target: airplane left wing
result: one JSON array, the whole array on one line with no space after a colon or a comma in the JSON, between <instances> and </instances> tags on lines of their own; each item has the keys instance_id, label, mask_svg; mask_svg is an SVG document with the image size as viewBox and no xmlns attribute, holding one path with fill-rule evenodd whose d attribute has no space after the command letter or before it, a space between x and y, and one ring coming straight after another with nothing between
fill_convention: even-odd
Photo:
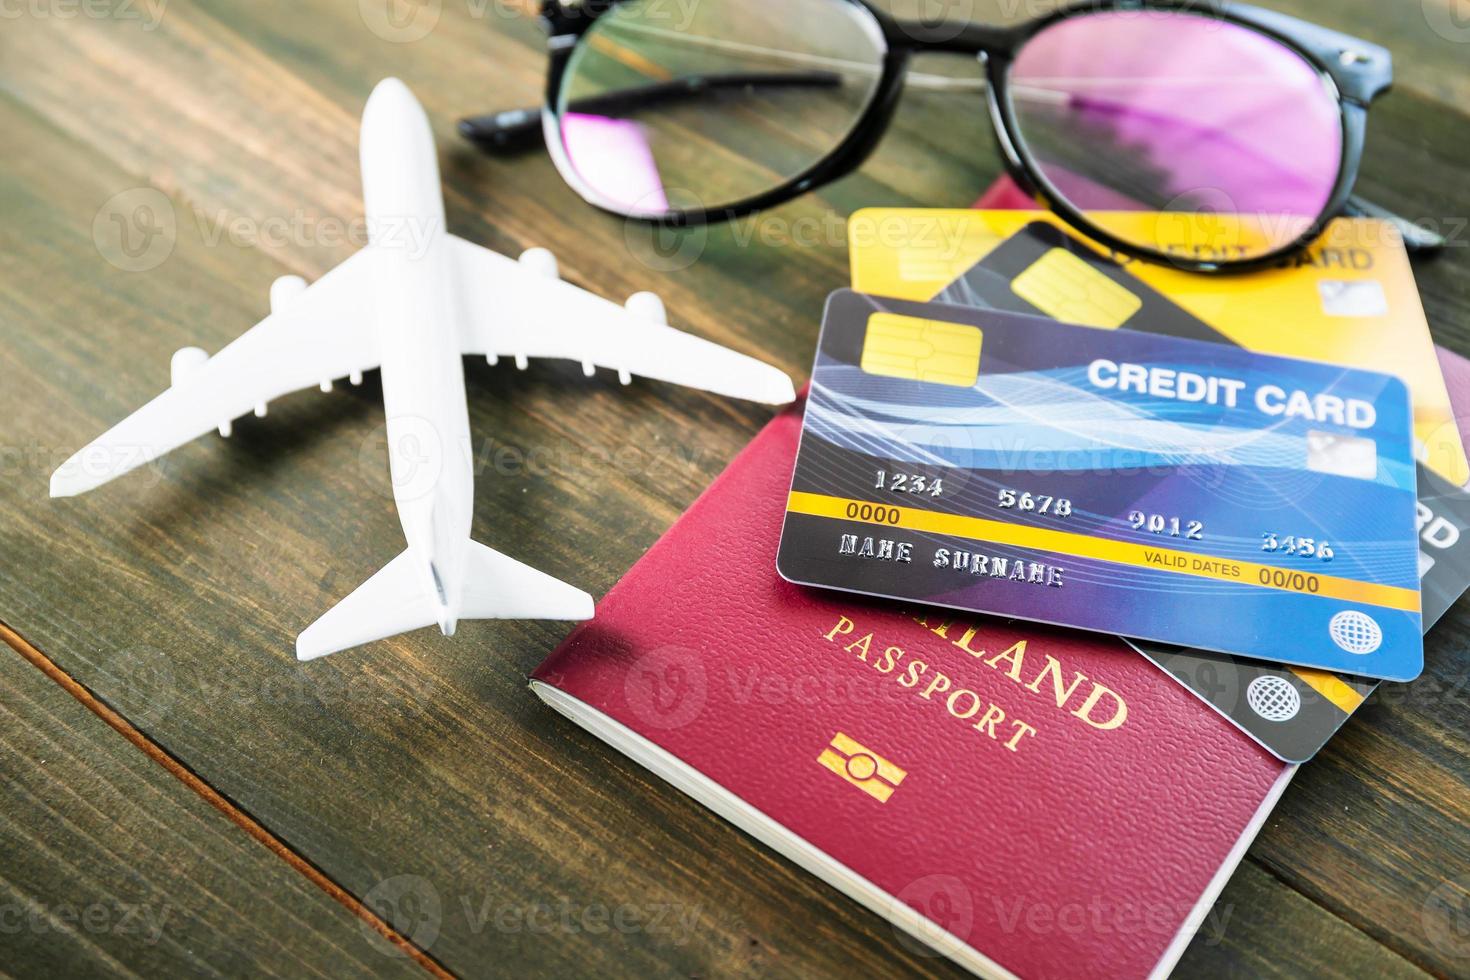
<instances>
[{"instance_id":1,"label":"airplane left wing","mask_svg":"<svg viewBox=\"0 0 1470 980\"><path fill-rule=\"evenodd\" d=\"M366 248L287 301L265 319L124 420L68 459L51 476L51 497L70 496L89 490L129 471L284 394L379 366L373 311L373 254Z\"/></svg>"},{"instance_id":2,"label":"airplane left wing","mask_svg":"<svg viewBox=\"0 0 1470 980\"><path fill-rule=\"evenodd\" d=\"M463 353L515 357L521 365L527 357L568 359L581 362L590 375L593 364L649 378L768 404L787 404L795 399L791 378L771 365L629 311L622 306L550 276L540 275L514 260L455 236L449 236L457 298L468 319L461 329Z\"/></svg>"}]
</instances>

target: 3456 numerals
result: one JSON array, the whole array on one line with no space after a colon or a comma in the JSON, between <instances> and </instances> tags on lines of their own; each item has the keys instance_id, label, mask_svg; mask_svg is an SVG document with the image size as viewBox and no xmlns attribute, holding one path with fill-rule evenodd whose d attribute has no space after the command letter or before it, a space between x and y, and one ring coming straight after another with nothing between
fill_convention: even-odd
<instances>
[{"instance_id":1,"label":"3456 numerals","mask_svg":"<svg viewBox=\"0 0 1470 980\"><path fill-rule=\"evenodd\" d=\"M1262 532L1262 551L1330 562L1335 555L1335 551L1329 542L1308 537L1288 536L1280 537L1272 532Z\"/></svg>"},{"instance_id":2,"label":"3456 numerals","mask_svg":"<svg viewBox=\"0 0 1470 980\"><path fill-rule=\"evenodd\" d=\"M884 470L878 470L876 476L875 488L892 492L937 497L942 494L943 477L930 480L921 474L890 473Z\"/></svg>"}]
</instances>

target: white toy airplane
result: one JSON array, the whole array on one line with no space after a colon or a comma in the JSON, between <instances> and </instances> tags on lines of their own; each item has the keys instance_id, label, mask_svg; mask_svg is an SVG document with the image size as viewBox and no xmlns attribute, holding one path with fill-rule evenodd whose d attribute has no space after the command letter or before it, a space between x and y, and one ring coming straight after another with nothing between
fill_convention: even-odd
<instances>
[{"instance_id":1,"label":"white toy airplane","mask_svg":"<svg viewBox=\"0 0 1470 980\"><path fill-rule=\"evenodd\" d=\"M309 287L298 276L281 277L271 287L271 315L212 357L195 347L178 351L171 362L171 387L68 460L50 479L53 498L82 493L216 428L228 436L232 420L251 411L263 417L270 399L317 384L326 392L337 377L359 383L364 370L381 367L391 473L407 549L299 635L297 656L304 661L431 624L452 636L459 618L589 619L593 600L584 592L471 540L473 477L462 355L511 356L522 369L529 357L578 359L589 377L597 365L616 369L625 385L633 374L770 404L793 401L792 381L777 368L664 325L659 298L640 292L624 308L559 280L551 253L533 248L518 262L447 233L435 146L426 114L405 84L391 77L377 85L363 112L360 151L369 245Z\"/></svg>"}]
</instances>

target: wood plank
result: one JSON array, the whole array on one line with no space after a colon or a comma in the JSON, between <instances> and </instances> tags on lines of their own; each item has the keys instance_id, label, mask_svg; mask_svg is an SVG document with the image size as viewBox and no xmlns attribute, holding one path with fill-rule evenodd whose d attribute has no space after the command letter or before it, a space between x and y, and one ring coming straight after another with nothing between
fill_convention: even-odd
<instances>
[{"instance_id":1,"label":"wood plank","mask_svg":"<svg viewBox=\"0 0 1470 980\"><path fill-rule=\"evenodd\" d=\"M63 446L77 445L165 382L169 351L196 338L215 349L260 309L270 276L288 270L252 248L207 244L186 222L170 259L145 275L108 268L91 241L92 214L133 177L12 101L0 101L0 125L36 151L0 172L0 202L25 220L26 235L9 231L3 245L12 274L0 288L0 357L8 377L0 408L34 449L2 491L0 600L14 623L65 666L99 683L112 703L359 897L404 880L440 899L442 920L432 942L414 930L413 902L390 903L384 914L453 969L472 973L492 958L535 976L592 970L623 974L841 970L862 976L931 966L895 943L888 926L764 851L607 749L567 753L575 734L526 692L524 677L566 627L542 623L466 623L452 642L426 633L387 642L374 657L296 664L292 636L399 548L372 389L283 400L265 420L245 421L229 444L208 439L161 462L162 483L144 474L74 508L45 500L45 472ZM470 367L474 428L527 458L483 473L475 536L602 592L757 428L763 412L667 388L579 382L577 367L538 365L524 374ZM580 927L498 928L495 917L537 907L622 916L632 924L611 936ZM160 652L168 674L149 676L109 665L144 648ZM221 184L276 191L238 166ZM209 204L207 180L178 193ZM169 21L183 30L180 4ZM79 274L98 286L75 289Z\"/></svg>"},{"instance_id":2,"label":"wood plank","mask_svg":"<svg viewBox=\"0 0 1470 980\"><path fill-rule=\"evenodd\" d=\"M1353 980L1364 977L1395 978L1424 978L1426 974L1367 935L1351 927L1254 864L1246 862L1232 878L1172 975L1176 980L1234 978L1296 977L1307 976Z\"/></svg>"},{"instance_id":3,"label":"wood plank","mask_svg":"<svg viewBox=\"0 0 1470 980\"><path fill-rule=\"evenodd\" d=\"M1292 887L1414 963L1438 975L1452 975L1462 970L1470 945L1445 938L1458 935L1451 916L1430 900L1447 889L1470 887L1470 803L1464 761L1470 750L1464 723L1470 665L1467 618L1463 607L1438 625L1427 640L1427 672L1411 685L1384 685L1316 759L1298 774L1269 828L1253 850L1254 857Z\"/></svg>"},{"instance_id":4,"label":"wood plank","mask_svg":"<svg viewBox=\"0 0 1470 980\"><path fill-rule=\"evenodd\" d=\"M960 100L910 92L895 132L858 176L747 223L710 229L693 240L700 261L671 269L641 231L586 208L540 156L491 160L456 144L451 121L460 114L537 99L543 58L533 25L523 19L476 19L465 5L445 4L437 28L420 41L393 44L366 31L356 4L172 2L156 31L103 22L22 22L0 36L0 127L28 151L0 162L0 206L13 219L0 229L0 405L14 462L0 490L0 614L360 897L377 895L407 934L424 927L411 899L431 895L441 902L430 950L453 968L473 973L492 957L527 972L930 973L941 966L896 944L889 928L540 708L522 680L565 630L551 623L466 623L453 641L418 634L303 668L290 658L295 633L399 550L400 538L387 489L376 388L284 399L265 420L242 420L232 443L204 439L130 479L73 502L43 499L50 466L166 384L168 354L186 343L217 349L260 316L273 275L321 273L353 249L324 235L359 216L355 120L370 85L389 70L406 78L429 107L442 148L451 229L505 251L551 243L570 279L613 296L654 287L681 324L805 374L823 295L845 279L845 243L828 216L868 204L965 204L999 168L980 120L945 152ZM581 380L576 366L536 364L529 372L469 365L472 422L482 459L475 536L601 595L755 431L768 412L664 386ZM1289 888L1242 884L1266 906L1232 930L1226 950L1191 950L1196 966L1304 962L1370 937L1419 965L1451 973L1415 911L1448 874L1426 870L1464 857L1463 713L1421 705L1356 719L1325 761L1305 771L1253 853ZM1461 168L1467 117L1410 89L1376 109L1365 187L1413 214L1470 214ZM142 274L109 266L92 240L93 221L115 194L146 184L165 190L179 233L168 261ZM1417 269L1437 335L1470 351L1467 251L1462 248ZM528 908L635 910L645 925L612 936L556 925L554 943L523 925ZM223 234L237 218L285 222L284 241ZM1431 649L1442 677L1464 668L1446 624ZM812 244L764 245L805 227L818 228ZM1332 816L1345 805L1375 810L1365 825Z\"/></svg>"},{"instance_id":5,"label":"wood plank","mask_svg":"<svg viewBox=\"0 0 1470 980\"><path fill-rule=\"evenodd\" d=\"M52 680L0 643L0 721L7 735L0 743L0 779L6 787L6 805L0 816L0 937L5 972L26 975L176 974L336 977L348 972L422 978L423 970L356 917L126 741Z\"/></svg>"}]
</instances>

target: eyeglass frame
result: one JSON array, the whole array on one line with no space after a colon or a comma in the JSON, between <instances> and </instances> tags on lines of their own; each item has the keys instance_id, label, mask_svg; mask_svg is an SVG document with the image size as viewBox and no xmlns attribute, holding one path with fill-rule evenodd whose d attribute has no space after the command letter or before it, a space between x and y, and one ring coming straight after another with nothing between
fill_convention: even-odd
<instances>
[{"instance_id":1,"label":"eyeglass frame","mask_svg":"<svg viewBox=\"0 0 1470 980\"><path fill-rule=\"evenodd\" d=\"M832 151L780 185L725 206L640 212L621 205L589 186L566 155L557 107L573 52L600 17L627 0L542 0L540 19L548 35L549 62L541 125L546 145L560 176L586 202L611 214L673 228L735 219L784 203L855 172L870 155L892 122L914 54L934 52L977 56L985 67L988 113L1006 171L1026 193L1036 197L1076 230L1116 253L1163 262L1188 271L1249 271L1273 265L1311 244L1337 216L1367 214L1394 222L1412 250L1433 250L1444 243L1435 234L1353 196L1365 145L1367 107L1391 88L1392 54L1381 46L1291 16L1231 0L1083 0L1014 26L895 19L868 0L837 0L861 9L881 35L884 47L880 78L861 115ZM1011 96L1009 74L1016 55L1034 36L1063 20L1114 11L1143 13L1153 11L1201 16L1249 29L1282 45L1309 65L1335 99L1339 110L1342 150L1335 184L1321 213L1293 240L1262 255L1239 259L1199 258L1130 243L1092 222L1053 185L1026 145Z\"/></svg>"}]
</instances>

